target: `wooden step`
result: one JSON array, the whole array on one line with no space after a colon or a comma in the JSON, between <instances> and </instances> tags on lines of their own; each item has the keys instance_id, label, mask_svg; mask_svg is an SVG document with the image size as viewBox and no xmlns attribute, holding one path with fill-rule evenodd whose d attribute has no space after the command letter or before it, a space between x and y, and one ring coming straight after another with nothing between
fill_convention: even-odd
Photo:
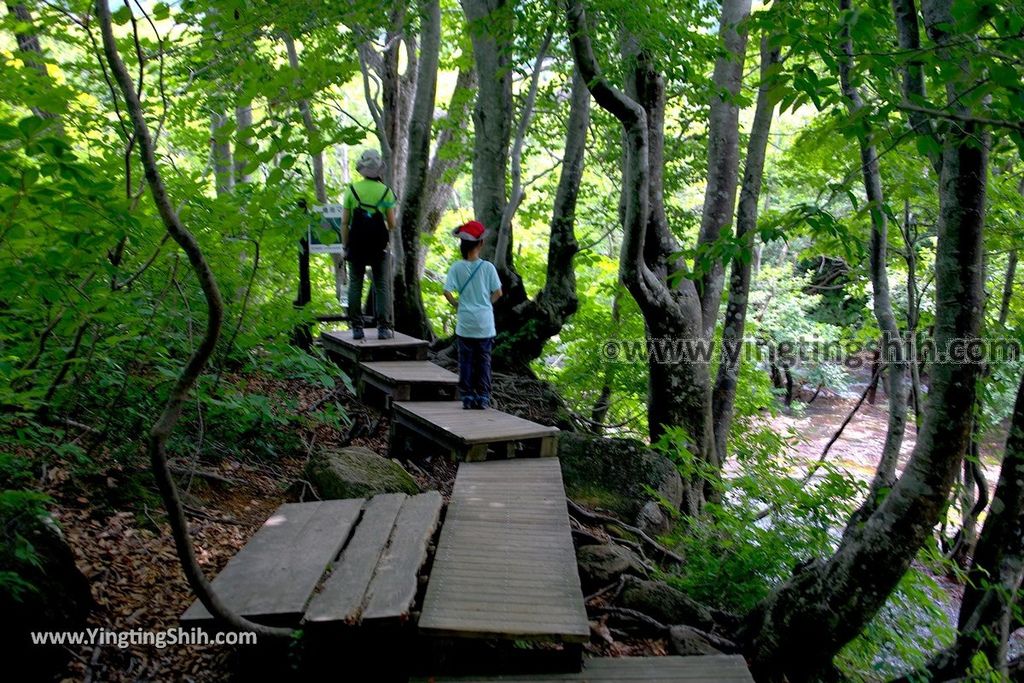
<instances>
[{"instance_id":1,"label":"wooden step","mask_svg":"<svg viewBox=\"0 0 1024 683\"><path fill-rule=\"evenodd\" d=\"M454 459L472 461L484 460L490 457L513 457L517 455L554 456L557 451L558 428L542 425L495 409L477 410L465 410L459 401L419 401L399 402L393 403L394 413L392 420L391 447L392 453L399 453L405 450L403 440L411 434L432 441L451 454Z\"/></svg>"},{"instance_id":2,"label":"wooden step","mask_svg":"<svg viewBox=\"0 0 1024 683\"><path fill-rule=\"evenodd\" d=\"M321 343L328 352L353 369L362 361L411 360L426 360L428 345L427 341L396 332L391 339L383 340L377 339L377 328L364 329L365 338L357 341L353 339L351 330L340 330L326 331L321 334Z\"/></svg>"},{"instance_id":3,"label":"wooden step","mask_svg":"<svg viewBox=\"0 0 1024 683\"><path fill-rule=\"evenodd\" d=\"M537 683L545 682L582 683L753 683L753 679L742 657L737 655L682 656L651 657L593 658L585 660L583 670L578 673L521 674L486 677L431 677L427 679L413 679L413 681L437 683Z\"/></svg>"},{"instance_id":4,"label":"wooden step","mask_svg":"<svg viewBox=\"0 0 1024 683\"><path fill-rule=\"evenodd\" d=\"M560 466L557 458L537 459L460 464L428 584L419 626L421 632L430 636L581 643L589 639L589 627L575 560Z\"/></svg>"},{"instance_id":5,"label":"wooden step","mask_svg":"<svg viewBox=\"0 0 1024 683\"><path fill-rule=\"evenodd\" d=\"M230 561L212 583L213 589L226 606L241 616L261 622L288 625L298 624L306 604L329 564L342 548L359 516L364 499L349 499L282 505ZM197 599L181 617L182 622L193 625L212 621L212 616Z\"/></svg>"},{"instance_id":6,"label":"wooden step","mask_svg":"<svg viewBox=\"0 0 1024 683\"><path fill-rule=\"evenodd\" d=\"M428 546L436 530L443 501L438 492L432 491L420 495L386 494L376 496L367 503L350 542L345 547L319 592L311 600L304 619L306 625L346 624L352 625L369 621L407 621L418 589L418 574L426 560Z\"/></svg>"},{"instance_id":7,"label":"wooden step","mask_svg":"<svg viewBox=\"0 0 1024 683\"><path fill-rule=\"evenodd\" d=\"M397 361L368 361L360 364L357 382L357 390L360 397L365 399L369 389L383 395L385 408L389 409L394 401L427 400L451 400L457 397L458 375L428 361L409 360Z\"/></svg>"}]
</instances>

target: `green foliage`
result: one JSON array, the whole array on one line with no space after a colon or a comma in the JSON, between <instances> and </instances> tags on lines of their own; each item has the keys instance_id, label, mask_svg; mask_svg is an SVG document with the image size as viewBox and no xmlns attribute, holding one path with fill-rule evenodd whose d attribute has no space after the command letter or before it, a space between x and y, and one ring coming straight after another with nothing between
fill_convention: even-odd
<instances>
[{"instance_id":1,"label":"green foliage","mask_svg":"<svg viewBox=\"0 0 1024 683\"><path fill-rule=\"evenodd\" d=\"M752 608L778 582L788 577L794 566L811 558L826 556L834 545L833 530L842 525L862 486L848 475L827 465L805 486L801 482L804 463L785 455L796 435L781 435L754 420L741 420L734 430L731 445L735 458L736 471L724 481L723 504L709 504L706 516L679 524L671 539L688 561L667 579L696 600L741 613ZM662 445L681 466L681 473L685 475L692 469L692 460L678 438L671 438Z\"/></svg>"}]
</instances>

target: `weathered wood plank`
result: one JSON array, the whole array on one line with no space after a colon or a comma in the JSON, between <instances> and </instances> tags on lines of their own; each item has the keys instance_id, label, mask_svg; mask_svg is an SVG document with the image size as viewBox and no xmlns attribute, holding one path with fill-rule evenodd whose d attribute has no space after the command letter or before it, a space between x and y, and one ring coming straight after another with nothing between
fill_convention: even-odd
<instances>
[{"instance_id":1,"label":"weathered wood plank","mask_svg":"<svg viewBox=\"0 0 1024 683\"><path fill-rule=\"evenodd\" d=\"M492 443L524 439L551 437L558 433L558 428L543 425L497 410L464 410L459 401L423 401L419 402L399 402L395 404L396 413L406 422L423 424L442 432L465 444Z\"/></svg>"},{"instance_id":2,"label":"weathered wood plank","mask_svg":"<svg viewBox=\"0 0 1024 683\"><path fill-rule=\"evenodd\" d=\"M397 517L389 545L380 560L375 574L367 593L366 607L363 612L363 620L380 619L392 619L405 620L408 616L418 588L418 574L426 560L429 543L437 527L443 500L438 492L433 491L407 498Z\"/></svg>"},{"instance_id":3,"label":"weathered wood plank","mask_svg":"<svg viewBox=\"0 0 1024 683\"><path fill-rule=\"evenodd\" d=\"M586 642L590 634L574 554L559 461L553 458L464 464L460 465L427 588L419 629L429 635L441 636Z\"/></svg>"},{"instance_id":4,"label":"weathered wood plank","mask_svg":"<svg viewBox=\"0 0 1024 683\"><path fill-rule=\"evenodd\" d=\"M377 339L377 329L366 329L364 340L353 340L351 330L336 330L323 332L320 339L325 348L355 362L370 360L376 361L406 359L425 360L428 346L428 342L395 331L393 338L385 340Z\"/></svg>"},{"instance_id":5,"label":"weathered wood plank","mask_svg":"<svg viewBox=\"0 0 1024 683\"><path fill-rule=\"evenodd\" d=\"M400 360L398 361L368 361L361 364L364 371L391 384L416 384L420 383L458 385L458 375L429 361Z\"/></svg>"},{"instance_id":6,"label":"weathered wood plank","mask_svg":"<svg viewBox=\"0 0 1024 683\"><path fill-rule=\"evenodd\" d=\"M328 565L341 549L358 517L363 499L351 499L282 505L231 560L213 581L213 588L228 607L240 615L257 620L271 618L277 621L298 623L305 605ZM199 601L195 601L182 617L183 622L205 621L213 618Z\"/></svg>"},{"instance_id":7,"label":"weathered wood plank","mask_svg":"<svg viewBox=\"0 0 1024 683\"><path fill-rule=\"evenodd\" d=\"M359 621L365 602L365 596L381 556L387 545L400 509L407 498L406 494L383 494L374 497L367 503L355 532L318 593L311 600L303 621L307 623L337 622L354 623Z\"/></svg>"},{"instance_id":8,"label":"weathered wood plank","mask_svg":"<svg viewBox=\"0 0 1024 683\"><path fill-rule=\"evenodd\" d=\"M428 680L434 683L627 683L635 682L654 683L676 683L682 681L689 683L754 683L742 657L735 655L706 656L680 657L675 656L659 657L594 658L585 660L583 670L578 673L521 674L484 677L432 677L428 679L413 679L414 683L424 683Z\"/></svg>"}]
</instances>

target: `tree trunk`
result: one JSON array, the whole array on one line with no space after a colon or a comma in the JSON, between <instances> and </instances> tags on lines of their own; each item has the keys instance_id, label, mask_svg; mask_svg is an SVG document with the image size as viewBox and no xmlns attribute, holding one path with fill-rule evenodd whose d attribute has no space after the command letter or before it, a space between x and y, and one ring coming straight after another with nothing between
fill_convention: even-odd
<instances>
[{"instance_id":1,"label":"tree trunk","mask_svg":"<svg viewBox=\"0 0 1024 683\"><path fill-rule=\"evenodd\" d=\"M251 103L238 106L235 110L236 130L236 143L234 151L234 180L236 184L248 183L252 176L246 169L251 160L255 156L254 141L251 130L253 124Z\"/></svg>"},{"instance_id":2,"label":"tree trunk","mask_svg":"<svg viewBox=\"0 0 1024 683\"><path fill-rule=\"evenodd\" d=\"M716 60L713 77L715 91L727 94L715 96L711 103L708 125L708 170L698 246L708 247L731 227L736 196L739 158L739 110L736 100L742 86L748 32L743 24L750 14L751 0L722 0L719 36L726 50ZM704 337L711 338L718 317L724 283L724 264L715 258L702 277L700 292Z\"/></svg>"},{"instance_id":3,"label":"tree trunk","mask_svg":"<svg viewBox=\"0 0 1024 683\"><path fill-rule=\"evenodd\" d=\"M304 98L299 98L297 102L310 147L317 150L310 152L314 189L316 199L319 204L326 204L328 200L324 170L323 152L319 148L319 131L313 118L309 102ZM341 301L346 288L347 278L345 263L339 254L331 254L332 266L335 283L335 295L338 301ZM282 33L282 39L286 48L289 64L296 73L297 77L300 72L300 66L294 40L290 34ZM354 303L349 301L350 307ZM360 302L353 302L358 306Z\"/></svg>"},{"instance_id":4,"label":"tree trunk","mask_svg":"<svg viewBox=\"0 0 1024 683\"><path fill-rule=\"evenodd\" d=\"M324 204L328 201L324 174L323 153L319 150L311 153L311 162L313 173L313 180L316 199L318 203ZM319 141L319 132L312 115L308 100L300 97L297 101L310 148L318 147ZM284 33L282 37L287 53L290 67L295 71L297 79L300 72L300 66L294 40L290 34Z\"/></svg>"},{"instance_id":5,"label":"tree trunk","mask_svg":"<svg viewBox=\"0 0 1024 683\"><path fill-rule=\"evenodd\" d=\"M998 319L998 324L1000 329L1004 329L1007 323L1009 317L1011 300L1013 296L1014 284L1018 262L1018 250L1014 248L1009 251L1007 267L1005 275ZM1024 180L1022 180L1019 189L1021 194L1024 195Z\"/></svg>"},{"instance_id":6,"label":"tree trunk","mask_svg":"<svg viewBox=\"0 0 1024 683\"><path fill-rule=\"evenodd\" d=\"M866 501L853 515L849 526L853 528L868 516L895 482L897 466L906 425L907 404L905 351L892 305L887 270L887 247L888 223L877 150L873 141L873 133L866 119L858 135L863 183L868 204L872 226L869 251L874 313L881 333L880 353L885 369L886 390L888 398L888 423L885 441ZM863 111L865 105L859 89L854 85L852 72L854 49L848 23L843 23L842 57L839 64L841 86L852 117ZM852 0L840 0L840 9L843 13L852 11Z\"/></svg>"},{"instance_id":7,"label":"tree trunk","mask_svg":"<svg viewBox=\"0 0 1024 683\"><path fill-rule=\"evenodd\" d=\"M623 237L620 259L620 278L644 314L648 335L654 339L699 340L702 336L701 306L695 282L683 277L674 289L668 285L667 274L682 267L671 255L677 251L665 217L662 193L664 87L660 76L653 68L647 55L639 54L629 76L629 95L613 87L603 78L592 48L581 1L573 0L567 4L567 19L576 65L597 103L621 121L626 137L622 190ZM701 359L689 357L688 362L660 362L656 354L651 354L648 406L649 431L652 441L658 440L670 428L680 427L685 431L689 450L696 457L695 467L686 475L683 511L689 514L698 514L708 496L718 489L707 477L705 464L714 463L709 364Z\"/></svg>"},{"instance_id":8,"label":"tree trunk","mask_svg":"<svg viewBox=\"0 0 1024 683\"><path fill-rule=\"evenodd\" d=\"M405 192L402 198L399 235L404 255L396 270L394 291L395 325L398 331L423 339L433 340L433 333L424 308L419 278L420 227L425 206L425 187L428 169L440 46L441 19L439 0L420 0L420 52L417 67L419 71L409 130L407 171L405 175Z\"/></svg>"},{"instance_id":9,"label":"tree trunk","mask_svg":"<svg viewBox=\"0 0 1024 683\"><path fill-rule=\"evenodd\" d=\"M928 680L944 681L966 677L975 656L982 653L991 666L1002 675L1006 676L1007 642L1011 627L1014 605L1024 572L1024 489L1024 378L1019 387L999 477L993 501L979 538L967 580L958 618L958 636L953 645L931 659L925 671L901 680L920 680L921 675Z\"/></svg>"},{"instance_id":10,"label":"tree trunk","mask_svg":"<svg viewBox=\"0 0 1024 683\"><path fill-rule=\"evenodd\" d=\"M476 218L488 229L483 256L491 261L496 260L495 250L500 226L507 202L506 190L513 108L512 89L512 68L510 63L512 10L504 0L463 0L462 5L468 22L478 80L478 92L473 114L474 126L473 165L473 201ZM503 278L503 287L508 284Z\"/></svg>"},{"instance_id":11,"label":"tree trunk","mask_svg":"<svg viewBox=\"0 0 1024 683\"><path fill-rule=\"evenodd\" d=\"M533 299L529 299L515 307L509 316L506 331L499 336L500 357L511 366L526 369L531 361L540 357L547 341L560 332L565 322L575 313L578 304L573 260L579 249L575 236L575 210L583 172L587 133L589 125L590 93L577 72L573 72L571 102L560 178L553 204L545 284Z\"/></svg>"},{"instance_id":12,"label":"tree trunk","mask_svg":"<svg viewBox=\"0 0 1024 683\"><path fill-rule=\"evenodd\" d=\"M979 368L976 364L935 363L924 423L904 474L856 533L845 537L830 560L816 560L801 566L790 579L776 588L749 614L739 639L756 678L765 681L810 681L829 669L834 655L861 631L866 623L877 613L939 521L970 436L971 414ZM984 278L982 231L984 222L987 175L987 134L974 123L949 128L943 139L936 272L935 342L938 348L946 348L955 339L976 339L980 327ZM952 22L948 0L931 0L925 7L934 28ZM935 41L942 47L946 36L935 30ZM960 103L950 105L966 114Z\"/></svg>"},{"instance_id":13,"label":"tree trunk","mask_svg":"<svg viewBox=\"0 0 1024 683\"><path fill-rule=\"evenodd\" d=\"M459 69L454 90L443 123L437 124L440 130L436 142L436 150L432 158L427 174L426 189L427 195L419 231L426 234L434 234L451 199L454 181L453 173L469 159L466 126L473 107L472 91L476 86L477 80L475 68L464 68ZM422 267L425 255L421 255L420 263Z\"/></svg>"},{"instance_id":14,"label":"tree trunk","mask_svg":"<svg viewBox=\"0 0 1024 683\"><path fill-rule=\"evenodd\" d=\"M233 168L230 141L217 141L218 132L227 125L229 119L223 114L214 112L211 116L211 136L210 140L216 191L217 196L229 195L234 187L233 176Z\"/></svg>"},{"instance_id":15,"label":"tree trunk","mask_svg":"<svg viewBox=\"0 0 1024 683\"><path fill-rule=\"evenodd\" d=\"M738 373L740 364L753 260L737 257L731 261L728 296L722 335L722 354L713 394L714 435L718 461L725 463L728 438L734 412ZM769 36L761 38L760 53L760 82L754 116L747 147L745 166L736 221L736 237L751 247L756 237L758 210L766 152L775 106L770 99L768 81L773 69L780 61L780 50L769 45Z\"/></svg>"},{"instance_id":16,"label":"tree trunk","mask_svg":"<svg viewBox=\"0 0 1024 683\"><path fill-rule=\"evenodd\" d=\"M139 146L146 177L152 196L165 227L187 256L203 291L208 311L204 336L171 390L167 403L149 435L148 449L155 478L166 507L177 551L187 580L199 599L212 615L238 630L251 631L269 638L290 638L292 629L269 627L252 622L234 613L221 601L204 575L196 559L182 505L167 463L166 444L192 388L214 351L223 321L223 305L215 278L195 238L184 226L171 204L156 161L156 152L135 87L117 50L109 7L106 0L97 0L96 7L106 59L123 94Z\"/></svg>"},{"instance_id":17,"label":"tree trunk","mask_svg":"<svg viewBox=\"0 0 1024 683\"><path fill-rule=\"evenodd\" d=\"M18 56L27 67L34 70L44 79L49 80L48 72L45 64L42 59L43 55L41 44L38 35L33 31L25 33L16 33L15 37L19 50L22 54ZM6 5L9 12L14 15L18 22L34 27L34 22L30 11L24 4L7 2ZM64 135L63 127L57 115L33 105L30 109L34 115L44 119L53 120L57 135Z\"/></svg>"}]
</instances>

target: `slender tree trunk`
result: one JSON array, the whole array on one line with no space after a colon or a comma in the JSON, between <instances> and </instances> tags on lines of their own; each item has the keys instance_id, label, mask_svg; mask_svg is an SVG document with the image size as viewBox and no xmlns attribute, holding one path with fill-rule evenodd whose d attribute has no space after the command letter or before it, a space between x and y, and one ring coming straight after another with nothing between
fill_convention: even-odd
<instances>
[{"instance_id":1,"label":"slender tree trunk","mask_svg":"<svg viewBox=\"0 0 1024 683\"><path fill-rule=\"evenodd\" d=\"M887 246L888 224L877 151L869 124L865 122L858 136L864 188L868 203L872 227L869 252L874 313L881 332L881 361L884 365L889 417L886 436L879 462L865 504L853 515L849 527L853 528L868 516L895 482L897 466L906 425L907 400L905 351L892 305L887 270ZM839 64L841 86L851 114L855 116L862 112L865 106L859 90L853 82L853 59L854 49L848 23L843 23L842 59ZM852 10L852 0L840 0L840 10L847 13Z\"/></svg>"},{"instance_id":2,"label":"slender tree trunk","mask_svg":"<svg viewBox=\"0 0 1024 683\"><path fill-rule=\"evenodd\" d=\"M790 579L776 588L748 616L739 638L756 679L766 681L811 681L830 669L833 656L877 613L939 521L968 442L978 366L970 363L935 363L924 423L904 474L856 533L845 537L830 560L816 560L801 566ZM936 258L935 339L938 348L947 348L951 341L978 338L984 293L983 232L987 178L987 134L976 125L968 122L944 133ZM954 23L947 0L930 0L925 6L932 28ZM932 33L941 50L947 38L936 30ZM951 92L952 108L967 113Z\"/></svg>"},{"instance_id":3,"label":"slender tree trunk","mask_svg":"<svg viewBox=\"0 0 1024 683\"><path fill-rule=\"evenodd\" d=\"M396 271L394 297L396 330L420 338L433 340L433 333L423 305L419 274L420 234L423 213L427 208L424 202L428 168L440 47L441 20L439 0L420 0L420 52L417 67L419 71L409 131L407 172L405 178L405 193L402 199L399 236L405 257L399 264L400 270Z\"/></svg>"},{"instance_id":4,"label":"slender tree trunk","mask_svg":"<svg viewBox=\"0 0 1024 683\"><path fill-rule=\"evenodd\" d=\"M1018 263L1018 249L1012 249L1009 254L998 321L1000 328L1004 328L1008 320L1013 293L1016 270Z\"/></svg>"},{"instance_id":5,"label":"slender tree trunk","mask_svg":"<svg viewBox=\"0 0 1024 683\"><path fill-rule=\"evenodd\" d=\"M744 23L750 13L751 0L722 0L719 35L725 50L716 60L713 79L716 92L726 93L714 97L711 104L708 125L708 172L698 245L706 247L717 241L723 232L728 233L731 227L736 196L739 159L739 110L736 100L742 86L747 40L747 33ZM704 336L710 339L717 321L724 284L724 265L716 258L702 278L700 291Z\"/></svg>"},{"instance_id":6,"label":"slender tree trunk","mask_svg":"<svg viewBox=\"0 0 1024 683\"><path fill-rule=\"evenodd\" d=\"M436 142L436 148L427 174L425 207L420 226L420 232L434 235L451 199L456 171L469 160L469 149L467 129L473 106L473 93L477 80L475 68L465 67L459 70L456 80L456 84L443 121L438 123L439 132ZM421 267L424 260L421 256Z\"/></svg>"},{"instance_id":7,"label":"slender tree trunk","mask_svg":"<svg viewBox=\"0 0 1024 683\"><path fill-rule=\"evenodd\" d=\"M236 184L248 183L252 176L246 169L254 155L255 151L254 147L255 143L251 130L253 123L251 102L237 107L235 111L236 129L236 143L234 151L234 179Z\"/></svg>"},{"instance_id":8,"label":"slender tree trunk","mask_svg":"<svg viewBox=\"0 0 1024 683\"><path fill-rule=\"evenodd\" d=\"M957 639L952 646L932 658L925 670L914 677L909 676L901 681L922 680L946 681L966 677L976 655L982 654L996 671L1005 676L1007 672L1007 640L1012 629L1014 605L1024 572L1024 508L1024 378L1019 387L1001 469L992 504L979 538L965 587L959 614Z\"/></svg>"},{"instance_id":9,"label":"slender tree trunk","mask_svg":"<svg viewBox=\"0 0 1024 683\"><path fill-rule=\"evenodd\" d=\"M26 67L34 70L44 79L48 81L49 77L43 58L43 52L39 38L35 31L32 30L28 32L16 33L15 38L21 55L19 55ZM34 27L34 22L31 12L24 4L8 2L6 5L9 12L14 15L19 23ZM46 119L53 120L58 135L64 135L63 126L57 115L33 105L30 109L35 116Z\"/></svg>"},{"instance_id":10,"label":"slender tree trunk","mask_svg":"<svg viewBox=\"0 0 1024 683\"><path fill-rule=\"evenodd\" d=\"M752 259L737 257L731 261L728 296L722 336L722 354L713 395L714 434L718 462L725 463L728 437L734 413L737 379L740 364L751 277ZM736 238L751 245L756 236L759 202L767 147L775 106L769 95L769 78L773 68L780 62L780 50L769 46L769 36L763 36L760 47L760 71L761 81L748 143L736 222Z\"/></svg>"},{"instance_id":11,"label":"slender tree trunk","mask_svg":"<svg viewBox=\"0 0 1024 683\"><path fill-rule=\"evenodd\" d=\"M512 69L509 60L511 45L512 8L503 0L463 0L462 4L468 23L478 78L478 91L473 115L474 125L473 166L473 201L476 217L488 230L484 248L484 257L494 261L498 234L507 202L506 190L513 111L512 86Z\"/></svg>"},{"instance_id":12,"label":"slender tree trunk","mask_svg":"<svg viewBox=\"0 0 1024 683\"><path fill-rule=\"evenodd\" d=\"M571 102L560 178L553 205L551 221L545 284L533 299L529 299L515 307L508 319L507 331L498 337L502 360L515 367L526 369L531 361L540 357L547 341L560 332L565 322L575 313L578 304L573 260L579 248L575 235L575 211L583 172L587 133L589 125L590 93L578 72L574 72L571 89Z\"/></svg>"},{"instance_id":13,"label":"slender tree trunk","mask_svg":"<svg viewBox=\"0 0 1024 683\"><path fill-rule=\"evenodd\" d=\"M211 116L211 136L210 140L214 174L216 195L221 196L230 194L234 186L233 177L233 168L230 142L226 139L220 142L217 138L228 122L227 116L214 112Z\"/></svg>"},{"instance_id":14,"label":"slender tree trunk","mask_svg":"<svg viewBox=\"0 0 1024 683\"><path fill-rule=\"evenodd\" d=\"M167 509L177 551L188 582L202 603L212 615L236 629L253 632L269 638L287 638L291 636L291 629L269 627L254 623L234 613L221 601L204 575L196 559L182 505L167 463L166 444L192 388L214 351L223 321L223 305L214 275L193 235L185 228L171 204L157 164L154 146L134 84L117 50L109 7L106 0L97 0L96 7L106 59L124 97L138 143L146 178L156 207L168 232L186 254L203 291L208 311L206 327L203 337L171 391L167 403L149 435L148 449L155 478Z\"/></svg>"},{"instance_id":15,"label":"slender tree trunk","mask_svg":"<svg viewBox=\"0 0 1024 683\"><path fill-rule=\"evenodd\" d=\"M322 151L311 152L311 163L313 171L313 177L314 189L317 202L323 204L328 202L324 172L323 155ZM319 131L313 118L309 102L304 98L299 98L297 102L310 147L318 146ZM284 33L282 39L285 45L290 67L296 72L297 78L300 71L300 65L294 39L290 34Z\"/></svg>"},{"instance_id":16,"label":"slender tree trunk","mask_svg":"<svg viewBox=\"0 0 1024 683\"><path fill-rule=\"evenodd\" d=\"M318 147L319 131L313 118L309 102L304 98L298 98L297 103L310 146L317 146L317 151L310 153L313 176L313 183L316 200L320 204L326 204L328 200L324 170L323 152ZM338 301L342 300L347 282L345 263L340 254L331 254L332 266L335 283L335 295ZM297 78L300 71L300 65L294 40L292 36L285 32L282 37L286 50L290 67L296 72ZM354 305L358 306L360 302L349 302L349 306Z\"/></svg>"}]
</instances>

